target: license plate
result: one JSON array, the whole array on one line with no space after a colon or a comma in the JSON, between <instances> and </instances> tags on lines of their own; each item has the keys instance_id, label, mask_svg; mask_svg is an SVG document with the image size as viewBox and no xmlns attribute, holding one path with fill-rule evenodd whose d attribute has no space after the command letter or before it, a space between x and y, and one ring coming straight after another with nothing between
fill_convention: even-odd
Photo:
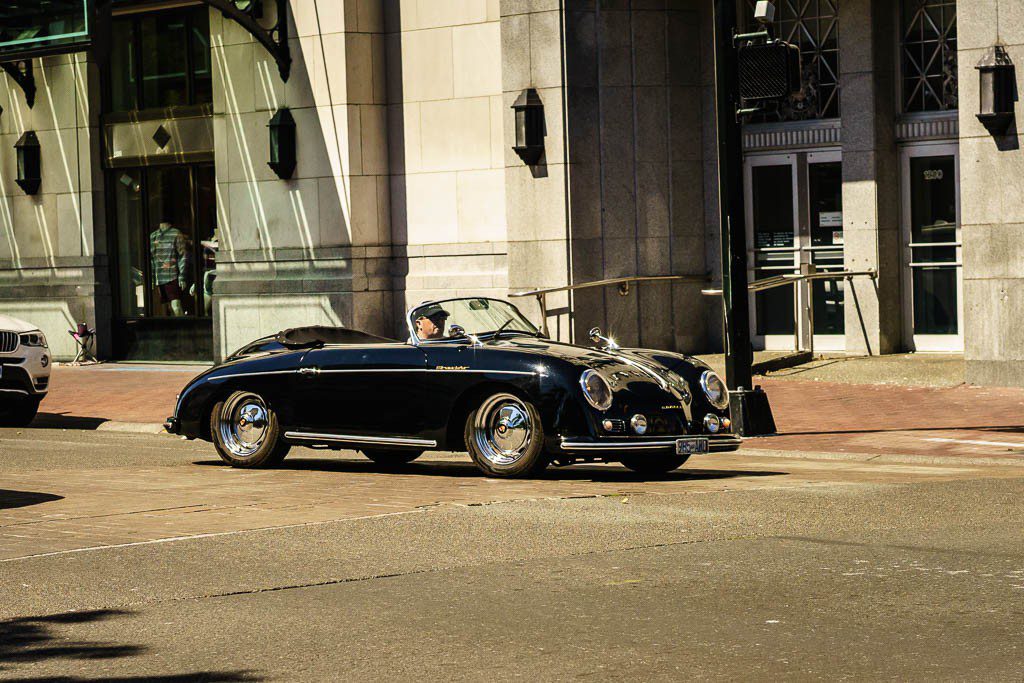
<instances>
[{"instance_id":1,"label":"license plate","mask_svg":"<svg viewBox=\"0 0 1024 683\"><path fill-rule=\"evenodd\" d=\"M680 439L676 441L676 455L687 455L704 454L708 453L708 438L689 438L687 439Z\"/></svg>"}]
</instances>

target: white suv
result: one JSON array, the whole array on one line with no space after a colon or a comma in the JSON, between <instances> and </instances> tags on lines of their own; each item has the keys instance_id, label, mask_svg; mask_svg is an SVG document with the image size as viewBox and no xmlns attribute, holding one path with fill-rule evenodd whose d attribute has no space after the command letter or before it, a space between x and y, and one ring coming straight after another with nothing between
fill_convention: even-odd
<instances>
[{"instance_id":1,"label":"white suv","mask_svg":"<svg viewBox=\"0 0 1024 683\"><path fill-rule=\"evenodd\" d=\"M48 391L51 369L51 359L45 335L36 327L24 321L0 315L0 426L26 426L34 419L40 403Z\"/></svg>"}]
</instances>

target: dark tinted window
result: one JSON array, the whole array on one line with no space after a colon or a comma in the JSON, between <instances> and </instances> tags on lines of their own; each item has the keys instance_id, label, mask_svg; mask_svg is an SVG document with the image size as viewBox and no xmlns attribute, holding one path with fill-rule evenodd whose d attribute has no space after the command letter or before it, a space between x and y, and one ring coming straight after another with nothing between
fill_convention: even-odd
<instances>
[{"instance_id":1,"label":"dark tinted window","mask_svg":"<svg viewBox=\"0 0 1024 683\"><path fill-rule=\"evenodd\" d=\"M957 109L958 105L956 0L903 0L901 10L901 63L903 102L904 111L909 112L949 110Z\"/></svg>"},{"instance_id":2,"label":"dark tinted window","mask_svg":"<svg viewBox=\"0 0 1024 683\"><path fill-rule=\"evenodd\" d=\"M208 103L212 101L212 80L209 29L209 10L205 5L195 8L131 15L115 19L113 23L112 74L112 111L126 111Z\"/></svg>"}]
</instances>

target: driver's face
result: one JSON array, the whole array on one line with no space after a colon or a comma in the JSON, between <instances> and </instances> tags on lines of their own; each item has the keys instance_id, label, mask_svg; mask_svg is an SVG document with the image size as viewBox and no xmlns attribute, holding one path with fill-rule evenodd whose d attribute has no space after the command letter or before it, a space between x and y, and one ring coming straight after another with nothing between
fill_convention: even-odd
<instances>
[{"instance_id":1,"label":"driver's face","mask_svg":"<svg viewBox=\"0 0 1024 683\"><path fill-rule=\"evenodd\" d=\"M416 320L417 336L421 339L427 339L429 340L442 338L445 324L447 318L443 316L436 316L432 319L426 317L422 317Z\"/></svg>"}]
</instances>

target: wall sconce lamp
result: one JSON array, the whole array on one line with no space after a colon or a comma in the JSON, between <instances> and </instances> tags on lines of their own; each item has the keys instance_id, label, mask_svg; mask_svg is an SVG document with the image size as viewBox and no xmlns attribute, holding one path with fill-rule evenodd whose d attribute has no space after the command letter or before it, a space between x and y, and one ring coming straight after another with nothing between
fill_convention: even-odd
<instances>
[{"instance_id":1,"label":"wall sconce lamp","mask_svg":"<svg viewBox=\"0 0 1024 683\"><path fill-rule=\"evenodd\" d=\"M976 116L991 134L999 136L1006 134L1014 117L1015 83L1015 68L1008 54L1002 46L996 45L991 48L976 66L979 72L980 92L980 111Z\"/></svg>"},{"instance_id":2,"label":"wall sconce lamp","mask_svg":"<svg viewBox=\"0 0 1024 683\"><path fill-rule=\"evenodd\" d=\"M270 160L268 164L280 179L291 179L297 163L296 142L296 123L288 108L281 108L274 114L268 125L270 133Z\"/></svg>"},{"instance_id":3,"label":"wall sconce lamp","mask_svg":"<svg viewBox=\"0 0 1024 683\"><path fill-rule=\"evenodd\" d=\"M534 165L539 161L544 152L544 137L545 133L543 104L536 90L532 88L523 91L511 107L515 113L515 144L512 148L520 158L528 165Z\"/></svg>"},{"instance_id":4,"label":"wall sconce lamp","mask_svg":"<svg viewBox=\"0 0 1024 683\"><path fill-rule=\"evenodd\" d=\"M35 131L27 131L18 141L15 145L17 162L17 171L16 182L27 195L37 195L41 185L41 147Z\"/></svg>"}]
</instances>

